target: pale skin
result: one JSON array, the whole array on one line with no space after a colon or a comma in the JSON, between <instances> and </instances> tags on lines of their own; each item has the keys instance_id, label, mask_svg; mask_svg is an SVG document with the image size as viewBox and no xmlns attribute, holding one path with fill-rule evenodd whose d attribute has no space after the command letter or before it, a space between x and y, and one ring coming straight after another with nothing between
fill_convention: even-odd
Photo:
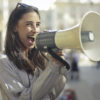
<instances>
[{"instance_id":1,"label":"pale skin","mask_svg":"<svg viewBox=\"0 0 100 100\"><path fill-rule=\"evenodd\" d=\"M17 25L16 26L15 31L18 32L19 37L21 41L25 47L24 51L23 49L23 53L25 57L25 58L29 58L27 57L28 49L33 48L35 44L34 38L35 34L39 34L40 32L40 19L39 15L35 12L30 12L25 14L24 14L20 20L19 20ZM51 58L52 60L57 63L63 65L61 63L52 57Z\"/></svg>"},{"instance_id":2,"label":"pale skin","mask_svg":"<svg viewBox=\"0 0 100 100\"><path fill-rule=\"evenodd\" d=\"M17 30L15 31L17 31L21 41L25 47L24 51L23 49L23 53L26 57L27 55L27 53L29 48L33 48L34 46L34 35L39 33L40 31L40 19L37 13L35 12L30 12L25 14L24 14L20 20L19 21L15 29Z\"/></svg>"},{"instance_id":3,"label":"pale skin","mask_svg":"<svg viewBox=\"0 0 100 100\"><path fill-rule=\"evenodd\" d=\"M40 19L37 13L33 12L30 12L23 15L23 16L19 21L16 27L16 29L19 35L21 41L24 45L26 48L27 49L35 47L34 46L34 40L32 41L33 38L36 33L37 35L40 31Z\"/></svg>"}]
</instances>

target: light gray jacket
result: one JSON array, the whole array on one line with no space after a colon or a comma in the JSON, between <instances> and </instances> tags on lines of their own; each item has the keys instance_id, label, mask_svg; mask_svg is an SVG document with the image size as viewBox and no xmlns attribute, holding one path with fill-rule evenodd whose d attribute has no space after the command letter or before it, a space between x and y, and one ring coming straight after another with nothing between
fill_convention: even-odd
<instances>
[{"instance_id":1,"label":"light gray jacket","mask_svg":"<svg viewBox=\"0 0 100 100\"><path fill-rule=\"evenodd\" d=\"M39 73L37 69L35 71L34 76L28 74L24 71L20 70L9 60L7 56L3 54L4 55L0 55L0 88L2 99L3 100L55 100L56 98L60 93L64 87L66 81L65 77L61 74L61 70L63 67L56 64L56 63L49 61L46 69L39 75Z\"/></svg>"}]
</instances>

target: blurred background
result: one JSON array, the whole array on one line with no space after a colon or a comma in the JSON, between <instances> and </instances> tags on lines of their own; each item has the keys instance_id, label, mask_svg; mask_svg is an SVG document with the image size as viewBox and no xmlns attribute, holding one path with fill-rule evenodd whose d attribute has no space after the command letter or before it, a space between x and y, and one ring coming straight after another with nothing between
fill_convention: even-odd
<instances>
[{"instance_id":1,"label":"blurred background","mask_svg":"<svg viewBox=\"0 0 100 100\"><path fill-rule=\"evenodd\" d=\"M20 2L21 2L38 7L40 11L41 19L41 30L62 30L70 28L80 23L85 13L91 11L95 11L99 13L100 13L100 0L0 0L0 51L3 51L6 32L6 25L10 14L13 9L14 8L15 8L17 3ZM76 100L76 99L68 99L67 90L67 89L71 89L70 90L75 92L73 93L77 96L77 100L96 100L100 100L100 94L99 96L100 90L100 78L99 80L100 72L100 66L99 62L93 62L88 59L84 54L77 50L63 50L65 60L66 60L70 63L72 67L74 66L73 70L67 74L67 81L68 81L65 87L65 89L57 100ZM69 91L68 94L70 94Z\"/></svg>"}]
</instances>

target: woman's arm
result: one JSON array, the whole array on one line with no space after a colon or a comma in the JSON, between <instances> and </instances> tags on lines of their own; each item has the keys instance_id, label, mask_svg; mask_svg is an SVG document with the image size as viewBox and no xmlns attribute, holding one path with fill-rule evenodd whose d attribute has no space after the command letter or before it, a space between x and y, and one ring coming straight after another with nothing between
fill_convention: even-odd
<instances>
[{"instance_id":1,"label":"woman's arm","mask_svg":"<svg viewBox=\"0 0 100 100\"><path fill-rule=\"evenodd\" d=\"M33 85L32 88L32 100L40 100L46 96L51 90L54 86L57 81L57 80L59 77L60 75L61 77L60 69L61 71L62 66L57 64L54 62L49 62L48 66L45 70L39 77ZM64 82L60 82L64 85L65 84L65 80L61 80ZM63 90L61 88L65 87L63 86L61 87L60 87L59 91L60 89ZM58 89L56 86L56 91Z\"/></svg>"}]
</instances>

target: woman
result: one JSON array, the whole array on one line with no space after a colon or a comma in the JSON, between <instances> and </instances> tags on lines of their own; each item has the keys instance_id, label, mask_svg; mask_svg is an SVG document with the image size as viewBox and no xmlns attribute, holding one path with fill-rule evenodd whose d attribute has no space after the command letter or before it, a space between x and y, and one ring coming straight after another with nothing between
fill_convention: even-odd
<instances>
[{"instance_id":1,"label":"woman","mask_svg":"<svg viewBox=\"0 0 100 100\"><path fill-rule=\"evenodd\" d=\"M18 3L16 7L12 12L9 19L7 29L7 33L5 45L5 53L0 55L0 87L2 98L4 100L55 100L60 93L64 87L66 81L63 79L65 79L62 74L61 71L64 65L52 57L49 57L49 59L42 53L34 47L34 35L39 33L40 31L40 15L37 8L31 6L25 5L27 4Z\"/></svg>"}]
</instances>

